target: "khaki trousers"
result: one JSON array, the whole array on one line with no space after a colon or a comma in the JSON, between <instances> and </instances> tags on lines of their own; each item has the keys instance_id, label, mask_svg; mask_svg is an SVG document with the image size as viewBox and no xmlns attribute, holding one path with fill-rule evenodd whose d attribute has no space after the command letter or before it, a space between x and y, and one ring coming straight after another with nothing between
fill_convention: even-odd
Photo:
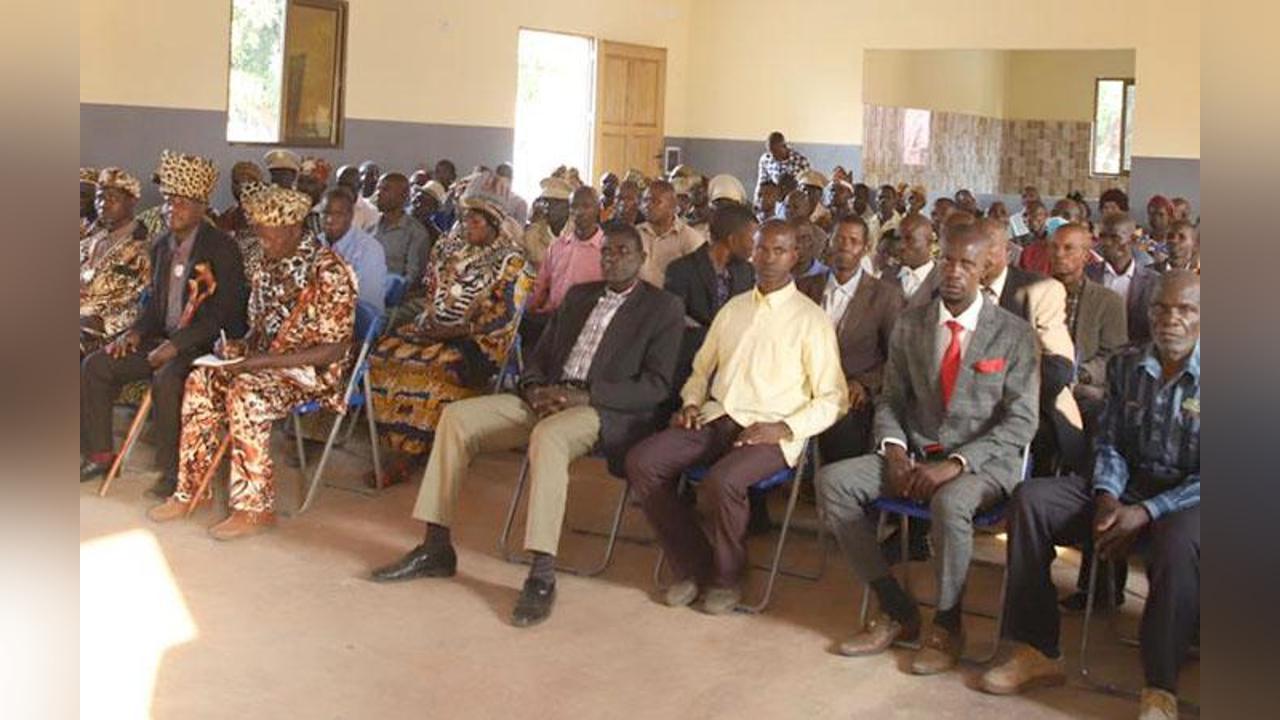
<instances>
[{"instance_id":1,"label":"khaki trousers","mask_svg":"<svg viewBox=\"0 0 1280 720\"><path fill-rule=\"evenodd\" d=\"M472 457L478 453L515 449L528 442L529 482L529 500L526 524L525 549L556 555L564 516L570 462L590 452L598 440L600 425L598 413L589 406L573 407L539 421L532 409L517 395L500 394L465 399L448 404L441 415L413 514L416 519L448 527L452 525L460 487Z\"/></svg>"}]
</instances>

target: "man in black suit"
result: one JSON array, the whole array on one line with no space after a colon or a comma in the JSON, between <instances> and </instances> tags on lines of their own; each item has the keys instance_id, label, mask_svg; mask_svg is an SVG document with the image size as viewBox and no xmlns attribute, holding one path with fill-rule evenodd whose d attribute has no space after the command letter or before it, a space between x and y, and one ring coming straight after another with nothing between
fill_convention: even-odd
<instances>
[{"instance_id":1,"label":"man in black suit","mask_svg":"<svg viewBox=\"0 0 1280 720\"><path fill-rule=\"evenodd\" d=\"M448 405L442 413L413 515L426 523L426 540L396 562L373 571L372 579L383 582L454 575L457 560L450 534L459 488L475 452L518 448L527 443L530 490L525 547L533 556L532 566L512 614L512 624L523 628L549 618L555 595L555 561L565 507L569 464L598 446L608 459L611 472L621 475L621 463L631 445L655 430L660 405L669 397L681 335L683 310L678 299L638 278L646 258L641 237L633 225L616 221L605 224L601 260L604 282L582 283L570 289L548 325L526 365L518 394L500 394L466 399Z\"/></svg>"},{"instance_id":2,"label":"man in black suit","mask_svg":"<svg viewBox=\"0 0 1280 720\"><path fill-rule=\"evenodd\" d=\"M888 357L889 339L895 322L905 303L899 284L873 277L861 269L861 260L867 248L867 223L860 217L851 213L837 218L823 258L830 271L796 280L797 289L823 308L835 328L842 366L849 392L849 412L817 438L823 462L828 463L862 455L869 451L875 398L880 392L884 365Z\"/></svg>"},{"instance_id":3,"label":"man in black suit","mask_svg":"<svg viewBox=\"0 0 1280 720\"><path fill-rule=\"evenodd\" d=\"M685 311L684 331L673 387L673 406L679 403L678 392L690 374L693 357L701 346L714 316L730 297L750 290L754 285L754 272L749 261L754 248L753 237L758 223L751 209L741 205L729 205L712 211L709 227L711 242L704 244L689 254L675 260L668 266L665 278L665 289L683 300Z\"/></svg>"},{"instance_id":4,"label":"man in black suit","mask_svg":"<svg viewBox=\"0 0 1280 720\"><path fill-rule=\"evenodd\" d=\"M1086 266L1086 276L1091 280L1120 295L1125 301L1129 343L1136 346L1152 339L1147 310L1159 279L1159 273L1150 266L1143 266L1134 256L1134 247L1137 234L1137 223L1125 213L1112 213L1103 217L1098 231L1099 249L1104 261Z\"/></svg>"},{"instance_id":5,"label":"man in black suit","mask_svg":"<svg viewBox=\"0 0 1280 720\"><path fill-rule=\"evenodd\" d=\"M85 358L81 367L81 481L103 474L113 461L112 409L123 384L150 379L158 464L163 474L149 493L165 498L176 489L178 436L184 383L192 360L210 351L221 330L236 338L246 333L247 286L239 245L204 220L207 204L217 179L217 168L207 158L164 151L158 172L168 229L151 247L151 298L132 328L108 345ZM191 312L193 283L198 278L212 278L215 287Z\"/></svg>"}]
</instances>

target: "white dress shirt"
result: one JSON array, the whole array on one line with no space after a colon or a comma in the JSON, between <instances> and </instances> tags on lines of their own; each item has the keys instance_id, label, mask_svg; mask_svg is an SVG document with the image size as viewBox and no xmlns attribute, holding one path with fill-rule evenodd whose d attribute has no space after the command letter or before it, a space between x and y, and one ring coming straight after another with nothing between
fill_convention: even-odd
<instances>
[{"instance_id":1,"label":"white dress shirt","mask_svg":"<svg viewBox=\"0 0 1280 720\"><path fill-rule=\"evenodd\" d=\"M993 303L998 305L1003 292L1008 276L1008 269L1006 266L997 277L989 284L983 287L988 288L992 291L993 295L990 299Z\"/></svg>"},{"instance_id":2,"label":"white dress shirt","mask_svg":"<svg viewBox=\"0 0 1280 720\"><path fill-rule=\"evenodd\" d=\"M948 321L957 321L963 328L960 334L961 358L963 358L973 333L977 326L979 316L983 303L983 299L980 293L975 300L963 311L957 316L953 316L944 302L939 301L939 315L937 335L937 347L936 362L940 372L942 358L951 340L951 331L947 326Z\"/></svg>"},{"instance_id":3,"label":"white dress shirt","mask_svg":"<svg viewBox=\"0 0 1280 720\"><path fill-rule=\"evenodd\" d=\"M848 281L842 284L838 281L834 272L828 274L826 285L824 289L822 305L824 310L834 325L838 326L846 311L849 303L857 290L863 272L860 268Z\"/></svg>"},{"instance_id":4,"label":"white dress shirt","mask_svg":"<svg viewBox=\"0 0 1280 720\"><path fill-rule=\"evenodd\" d=\"M1102 283L1104 287L1115 292L1127 300L1137 264L1135 260L1130 260L1127 269L1122 273L1116 273L1109 262L1104 262L1103 269Z\"/></svg>"},{"instance_id":5,"label":"white dress shirt","mask_svg":"<svg viewBox=\"0 0 1280 720\"><path fill-rule=\"evenodd\" d=\"M377 208L368 198L362 197L358 197L353 206L353 226L371 234L376 227L380 217L380 213Z\"/></svg>"},{"instance_id":6,"label":"white dress shirt","mask_svg":"<svg viewBox=\"0 0 1280 720\"><path fill-rule=\"evenodd\" d=\"M904 296L908 299L919 289L934 267L934 262L932 259L927 261L919 267L914 269L904 266L899 269L899 276L902 282Z\"/></svg>"}]
</instances>

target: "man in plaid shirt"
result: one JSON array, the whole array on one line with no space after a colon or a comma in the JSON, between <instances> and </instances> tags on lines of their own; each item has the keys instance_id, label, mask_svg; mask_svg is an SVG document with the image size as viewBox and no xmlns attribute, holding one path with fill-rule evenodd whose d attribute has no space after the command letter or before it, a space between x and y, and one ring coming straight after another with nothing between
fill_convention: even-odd
<instances>
[{"instance_id":1,"label":"man in plaid shirt","mask_svg":"<svg viewBox=\"0 0 1280 720\"><path fill-rule=\"evenodd\" d=\"M773 131L768 137L767 143L768 149L761 156L758 163L758 169L757 188L765 179L777 183L782 175L788 175L797 179L801 173L810 168L810 164L807 158L787 144L783 135L780 131Z\"/></svg>"}]
</instances>

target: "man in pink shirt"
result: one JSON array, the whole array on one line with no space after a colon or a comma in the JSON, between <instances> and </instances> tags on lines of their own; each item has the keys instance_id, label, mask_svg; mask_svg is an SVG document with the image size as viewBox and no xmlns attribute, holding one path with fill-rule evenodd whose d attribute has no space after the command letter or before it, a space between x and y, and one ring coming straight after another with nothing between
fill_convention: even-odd
<instances>
[{"instance_id":1,"label":"man in pink shirt","mask_svg":"<svg viewBox=\"0 0 1280 720\"><path fill-rule=\"evenodd\" d=\"M570 198L570 219L557 239L551 244L535 281L532 293L520 329L522 344L528 350L532 350L548 320L561 303L569 289L578 284L603 280L600 261L604 235L599 223L600 205L595 189L585 185L575 189Z\"/></svg>"}]
</instances>

